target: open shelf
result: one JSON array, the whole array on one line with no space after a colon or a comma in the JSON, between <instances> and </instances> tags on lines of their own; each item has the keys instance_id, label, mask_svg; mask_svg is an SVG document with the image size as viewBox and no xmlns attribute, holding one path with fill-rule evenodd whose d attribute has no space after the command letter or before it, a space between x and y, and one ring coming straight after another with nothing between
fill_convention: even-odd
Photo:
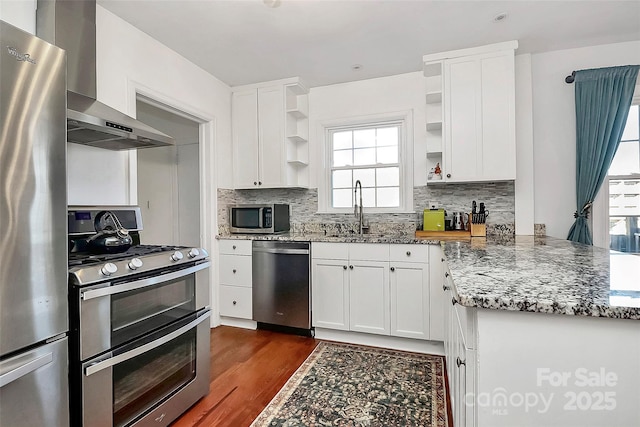
<instances>
[{"instance_id":1,"label":"open shelf","mask_svg":"<svg viewBox=\"0 0 640 427\"><path fill-rule=\"evenodd\" d=\"M300 167L304 167L308 166L308 162L307 162L300 160L288 160L287 163L293 166Z\"/></svg>"},{"instance_id":2,"label":"open shelf","mask_svg":"<svg viewBox=\"0 0 640 427\"><path fill-rule=\"evenodd\" d=\"M298 120L300 119L304 119L308 117L306 113L305 112L298 109L289 109L291 110L287 110L287 114L289 114L294 118Z\"/></svg>"},{"instance_id":3,"label":"open shelf","mask_svg":"<svg viewBox=\"0 0 640 427\"><path fill-rule=\"evenodd\" d=\"M300 135L288 135L287 138L289 138L291 141L299 143L303 143L309 141L304 136Z\"/></svg>"},{"instance_id":4,"label":"open shelf","mask_svg":"<svg viewBox=\"0 0 640 427\"><path fill-rule=\"evenodd\" d=\"M442 63L440 62L437 62L433 63L425 63L423 69L424 75L425 77L429 77L438 76L442 74Z\"/></svg>"},{"instance_id":5,"label":"open shelf","mask_svg":"<svg viewBox=\"0 0 640 427\"><path fill-rule=\"evenodd\" d=\"M426 129L429 131L440 130L442 129L442 121L436 121L432 122L427 122L426 127Z\"/></svg>"},{"instance_id":6,"label":"open shelf","mask_svg":"<svg viewBox=\"0 0 640 427\"><path fill-rule=\"evenodd\" d=\"M435 91L431 92L427 92L426 95L426 103L428 104L432 104L441 103L442 101L442 92L440 91Z\"/></svg>"}]
</instances>

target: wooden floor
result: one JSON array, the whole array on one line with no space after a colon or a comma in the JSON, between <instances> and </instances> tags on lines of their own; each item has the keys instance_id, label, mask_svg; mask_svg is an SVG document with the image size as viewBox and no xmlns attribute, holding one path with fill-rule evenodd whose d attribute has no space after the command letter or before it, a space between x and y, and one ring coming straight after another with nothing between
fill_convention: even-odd
<instances>
[{"instance_id":1,"label":"wooden floor","mask_svg":"<svg viewBox=\"0 0 640 427\"><path fill-rule=\"evenodd\" d=\"M313 350L319 341L310 338L261 330L257 331L221 326L211 330L211 372L210 393L174 422L173 427L200 426L198 427L245 427L250 425Z\"/></svg>"},{"instance_id":2,"label":"wooden floor","mask_svg":"<svg viewBox=\"0 0 640 427\"><path fill-rule=\"evenodd\" d=\"M248 427L313 350L319 341L309 338L261 330L257 331L221 326L211 330L211 373L210 392L171 425L175 427ZM451 407L447 405L449 426L452 426Z\"/></svg>"}]
</instances>

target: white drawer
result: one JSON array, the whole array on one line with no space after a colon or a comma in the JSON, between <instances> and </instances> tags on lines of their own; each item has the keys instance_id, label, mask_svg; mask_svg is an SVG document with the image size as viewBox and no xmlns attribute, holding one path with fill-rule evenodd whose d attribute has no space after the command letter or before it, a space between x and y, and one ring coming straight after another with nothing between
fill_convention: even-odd
<instances>
[{"instance_id":1,"label":"white drawer","mask_svg":"<svg viewBox=\"0 0 640 427\"><path fill-rule=\"evenodd\" d=\"M252 319L252 288L234 286L220 285L219 297L220 297L219 305L220 315L237 318Z\"/></svg>"},{"instance_id":2,"label":"white drawer","mask_svg":"<svg viewBox=\"0 0 640 427\"><path fill-rule=\"evenodd\" d=\"M349 259L352 260L375 261L389 261L389 244L379 244L357 243L351 243L349 246Z\"/></svg>"},{"instance_id":3,"label":"white drawer","mask_svg":"<svg viewBox=\"0 0 640 427\"><path fill-rule=\"evenodd\" d=\"M348 243L336 243L316 242L312 242L311 249L311 255L313 259L338 259L347 260L349 255L348 250Z\"/></svg>"},{"instance_id":4,"label":"white drawer","mask_svg":"<svg viewBox=\"0 0 640 427\"><path fill-rule=\"evenodd\" d=\"M250 255L251 255L252 251L252 240L219 240L219 253L222 254Z\"/></svg>"},{"instance_id":5,"label":"white drawer","mask_svg":"<svg viewBox=\"0 0 640 427\"><path fill-rule=\"evenodd\" d=\"M404 262L429 263L429 246L425 244L390 244L390 261L395 262Z\"/></svg>"},{"instance_id":6,"label":"white drawer","mask_svg":"<svg viewBox=\"0 0 640 427\"><path fill-rule=\"evenodd\" d=\"M243 255L233 255L221 254L220 257L219 273L220 283L226 285L232 285L252 288L252 257Z\"/></svg>"}]
</instances>

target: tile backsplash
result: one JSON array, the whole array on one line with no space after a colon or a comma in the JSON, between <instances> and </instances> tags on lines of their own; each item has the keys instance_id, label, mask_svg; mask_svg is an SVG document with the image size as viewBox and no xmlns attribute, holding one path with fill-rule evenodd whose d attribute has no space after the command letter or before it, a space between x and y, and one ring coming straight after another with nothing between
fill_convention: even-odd
<instances>
[{"instance_id":1,"label":"tile backsplash","mask_svg":"<svg viewBox=\"0 0 640 427\"><path fill-rule=\"evenodd\" d=\"M439 207L446 209L448 213L456 211L470 212L472 201L484 202L489 213L487 220L487 233L492 234L515 234L515 190L513 181L501 182L455 184L444 184L414 187L414 213L367 214L365 207L365 218L370 224L372 233L385 233L396 232L411 233L422 228L422 213L429 203L437 203ZM219 234L228 234L228 206L236 204L265 203L288 203L291 207L291 226L293 231L321 232L328 227L357 228L357 221L353 214L332 214L318 213L318 189L294 189L274 189L242 190L218 189L218 214Z\"/></svg>"}]
</instances>

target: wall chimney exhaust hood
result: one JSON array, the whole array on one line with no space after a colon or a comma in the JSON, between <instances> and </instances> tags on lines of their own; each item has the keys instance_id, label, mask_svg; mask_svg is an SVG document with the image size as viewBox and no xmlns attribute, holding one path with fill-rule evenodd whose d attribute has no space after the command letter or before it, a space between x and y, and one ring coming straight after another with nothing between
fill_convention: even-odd
<instances>
[{"instance_id":1,"label":"wall chimney exhaust hood","mask_svg":"<svg viewBox=\"0 0 640 427\"><path fill-rule=\"evenodd\" d=\"M174 145L173 138L96 100L96 0L37 0L37 36L67 51L67 138L69 142L113 150L122 150Z\"/></svg>"}]
</instances>

